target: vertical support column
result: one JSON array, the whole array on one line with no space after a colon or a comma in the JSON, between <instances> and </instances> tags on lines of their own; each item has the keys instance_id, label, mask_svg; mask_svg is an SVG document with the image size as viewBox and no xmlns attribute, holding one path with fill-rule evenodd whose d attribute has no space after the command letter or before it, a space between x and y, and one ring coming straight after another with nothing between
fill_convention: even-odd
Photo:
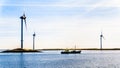
<instances>
[{"instance_id":1,"label":"vertical support column","mask_svg":"<svg viewBox=\"0 0 120 68\"><path fill-rule=\"evenodd\" d=\"M100 50L102 50L102 39L103 35L101 33L100 38Z\"/></svg>"},{"instance_id":2,"label":"vertical support column","mask_svg":"<svg viewBox=\"0 0 120 68\"><path fill-rule=\"evenodd\" d=\"M35 32L33 35L33 51L35 48Z\"/></svg>"},{"instance_id":3,"label":"vertical support column","mask_svg":"<svg viewBox=\"0 0 120 68\"><path fill-rule=\"evenodd\" d=\"M20 19L21 17L21 49L23 49L23 17L21 15Z\"/></svg>"}]
</instances>

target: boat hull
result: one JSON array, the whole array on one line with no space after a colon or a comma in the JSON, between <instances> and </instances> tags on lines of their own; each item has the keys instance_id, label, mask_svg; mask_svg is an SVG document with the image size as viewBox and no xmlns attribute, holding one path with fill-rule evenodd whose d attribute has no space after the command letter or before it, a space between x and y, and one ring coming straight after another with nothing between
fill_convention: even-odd
<instances>
[{"instance_id":1,"label":"boat hull","mask_svg":"<svg viewBox=\"0 0 120 68\"><path fill-rule=\"evenodd\" d=\"M80 51L73 51L67 52L64 51L60 53L63 54L80 54L82 52Z\"/></svg>"}]
</instances>

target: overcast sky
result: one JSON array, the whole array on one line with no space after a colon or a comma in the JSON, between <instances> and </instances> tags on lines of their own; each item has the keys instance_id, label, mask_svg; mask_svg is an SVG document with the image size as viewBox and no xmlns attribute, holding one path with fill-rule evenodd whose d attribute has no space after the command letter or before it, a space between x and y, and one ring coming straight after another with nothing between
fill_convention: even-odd
<instances>
[{"instance_id":1,"label":"overcast sky","mask_svg":"<svg viewBox=\"0 0 120 68\"><path fill-rule=\"evenodd\" d=\"M101 30L105 38L105 40L103 40L103 47L106 48L120 48L120 1L118 0L0 0L0 47L1 49L12 48L16 48L20 47L20 31L21 21L19 17L23 15L23 13L25 13L27 18L26 17L27 23L27 31L24 27L24 48L32 48L32 35L35 31L36 35L36 48L74 48L75 44L77 48L98 48L100 47L99 43L100 39Z\"/></svg>"}]
</instances>

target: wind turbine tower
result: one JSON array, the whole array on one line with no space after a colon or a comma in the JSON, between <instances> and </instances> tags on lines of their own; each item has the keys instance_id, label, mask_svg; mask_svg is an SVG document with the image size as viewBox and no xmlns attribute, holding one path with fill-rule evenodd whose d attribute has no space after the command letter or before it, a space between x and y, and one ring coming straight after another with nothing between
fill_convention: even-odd
<instances>
[{"instance_id":1,"label":"wind turbine tower","mask_svg":"<svg viewBox=\"0 0 120 68\"><path fill-rule=\"evenodd\" d=\"M102 41L104 37L101 31L100 40L100 50L102 50Z\"/></svg>"},{"instance_id":2,"label":"wind turbine tower","mask_svg":"<svg viewBox=\"0 0 120 68\"><path fill-rule=\"evenodd\" d=\"M33 51L35 48L35 37L36 35L34 31L33 38Z\"/></svg>"},{"instance_id":3,"label":"wind turbine tower","mask_svg":"<svg viewBox=\"0 0 120 68\"><path fill-rule=\"evenodd\" d=\"M21 49L23 49L23 21L25 24L26 27L26 17L24 13L20 18L21 20Z\"/></svg>"}]
</instances>

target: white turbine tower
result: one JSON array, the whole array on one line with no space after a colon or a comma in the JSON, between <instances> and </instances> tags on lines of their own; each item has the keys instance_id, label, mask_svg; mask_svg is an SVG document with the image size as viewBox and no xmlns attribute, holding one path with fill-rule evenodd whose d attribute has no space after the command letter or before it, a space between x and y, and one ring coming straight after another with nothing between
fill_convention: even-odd
<instances>
[{"instance_id":1,"label":"white turbine tower","mask_svg":"<svg viewBox=\"0 0 120 68\"><path fill-rule=\"evenodd\" d=\"M35 37L36 35L34 31L33 38L33 51L35 48Z\"/></svg>"},{"instance_id":2,"label":"white turbine tower","mask_svg":"<svg viewBox=\"0 0 120 68\"><path fill-rule=\"evenodd\" d=\"M102 41L104 38L104 37L101 31L100 40L100 50L102 50Z\"/></svg>"},{"instance_id":3,"label":"white turbine tower","mask_svg":"<svg viewBox=\"0 0 120 68\"><path fill-rule=\"evenodd\" d=\"M21 21L21 49L23 49L23 21L25 24L26 29L27 27L26 22L26 18L25 13L20 17Z\"/></svg>"}]
</instances>

